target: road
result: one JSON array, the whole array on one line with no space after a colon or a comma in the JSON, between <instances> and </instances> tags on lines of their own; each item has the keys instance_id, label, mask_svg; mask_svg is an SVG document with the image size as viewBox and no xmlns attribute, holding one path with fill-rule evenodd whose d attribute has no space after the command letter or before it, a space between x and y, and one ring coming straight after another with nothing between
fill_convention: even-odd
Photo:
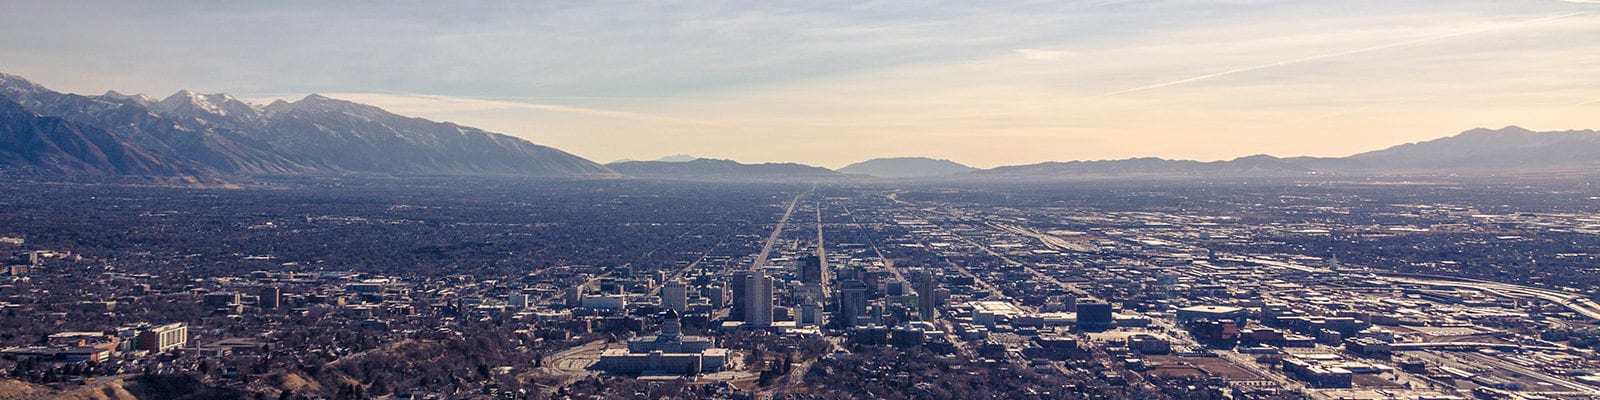
<instances>
[{"instance_id":1,"label":"road","mask_svg":"<svg viewBox=\"0 0 1600 400\"><path fill-rule=\"evenodd\" d=\"M1468 358L1481 365L1488 365L1503 371L1509 371L1517 374L1557 385L1577 393L1593 396L1600 395L1600 391L1588 386L1563 379L1498 358L1477 353L1462 353L1462 356Z\"/></svg>"},{"instance_id":2,"label":"road","mask_svg":"<svg viewBox=\"0 0 1600 400\"><path fill-rule=\"evenodd\" d=\"M895 275L897 280L906 281L900 270L894 266L892 261L886 258L878 245L876 240L869 240L868 244L870 245L878 259L882 261L890 272ZM851 223L859 228L861 224L852 211L847 206L843 210L847 216L851 219Z\"/></svg>"},{"instance_id":3,"label":"road","mask_svg":"<svg viewBox=\"0 0 1600 400\"><path fill-rule=\"evenodd\" d=\"M656 282L648 293L648 296L656 296L665 283L682 277L688 271L692 270L708 257L714 251L722 246L726 242L726 238L724 238L703 253L694 261L684 267L677 270L667 279L661 282ZM685 232L672 240L669 244L677 241L690 234L699 230L703 225ZM651 250L651 254L657 250ZM649 256L648 252L645 257Z\"/></svg>"},{"instance_id":4,"label":"road","mask_svg":"<svg viewBox=\"0 0 1600 400\"><path fill-rule=\"evenodd\" d=\"M1059 281L1052 276L1043 273L1026 264L1012 259L960 234L954 232L924 217L928 223L943 232L947 233L972 247L980 249L986 253L1001 260L1009 265L1020 267L1038 280L1046 282L1079 295L1084 295L1088 293L1074 285ZM952 264L956 268L964 274L971 276L982 286L996 294L1001 294L997 288L972 273L964 267ZM954 215L947 212L940 212L934 208L929 208L922 211L950 216ZM892 200L905 204L911 204L897 199Z\"/></svg>"},{"instance_id":5,"label":"road","mask_svg":"<svg viewBox=\"0 0 1600 400\"><path fill-rule=\"evenodd\" d=\"M700 255L697 259L684 267L677 270L665 281L659 282L653 287L649 293L650 296L657 296L659 292L666 282L672 281L680 278L688 272L694 269L702 262L709 257L710 254L725 243L727 239L723 239Z\"/></svg>"},{"instance_id":6,"label":"road","mask_svg":"<svg viewBox=\"0 0 1600 400\"><path fill-rule=\"evenodd\" d=\"M789 204L786 210L777 225L769 236L760 252L750 268L753 270L758 270L764 266L776 241L786 225L798 203L801 198L810 192L809 191L797 195Z\"/></svg>"},{"instance_id":7,"label":"road","mask_svg":"<svg viewBox=\"0 0 1600 400\"><path fill-rule=\"evenodd\" d=\"M803 361L793 366L791 372L781 379L780 383L758 393L757 397L761 399L771 399L776 394L792 388L803 381L805 375L816 359ZM821 260L824 273L823 288L826 293L828 287L826 278L828 269L824 240L823 222L821 213L822 205L820 199L816 204L816 231L817 255ZM795 207L799 197L797 196L795 202L791 202L789 210L769 240L757 262L764 262L767 253ZM832 338L828 342L833 343Z\"/></svg>"},{"instance_id":8,"label":"road","mask_svg":"<svg viewBox=\"0 0 1600 400\"><path fill-rule=\"evenodd\" d=\"M823 222L821 211L822 207L822 203L820 199L815 203L816 213L816 247L817 245L816 255L819 259L822 273L820 285L823 290L823 294L824 298L828 297L830 290L828 277L831 275L827 257L824 239Z\"/></svg>"},{"instance_id":9,"label":"road","mask_svg":"<svg viewBox=\"0 0 1600 400\"><path fill-rule=\"evenodd\" d=\"M1600 320L1600 305L1580 295L1551 290L1498 282L1432 279L1427 279L1389 274L1379 274L1382 279L1398 283L1420 284L1447 287L1455 287L1472 289L1512 298L1522 298L1533 297L1559 304L1579 314L1595 320Z\"/></svg>"}]
</instances>

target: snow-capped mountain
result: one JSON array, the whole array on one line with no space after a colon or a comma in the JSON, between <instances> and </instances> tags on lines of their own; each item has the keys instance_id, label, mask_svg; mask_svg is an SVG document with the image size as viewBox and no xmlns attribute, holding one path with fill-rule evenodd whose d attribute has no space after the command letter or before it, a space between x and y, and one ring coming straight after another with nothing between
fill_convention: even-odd
<instances>
[{"instance_id":1,"label":"snow-capped mountain","mask_svg":"<svg viewBox=\"0 0 1600 400\"><path fill-rule=\"evenodd\" d=\"M55 92L17 76L0 74L0 97L41 118L57 118L77 126L106 132L144 152L197 171L222 175L344 174L349 173L400 174L481 174L535 176L610 176L616 173L583 158L516 138L458 125L396 115L376 107L314 95L295 102L280 101L266 107L253 105L224 94L202 94L184 90L158 101L142 95L127 95L111 91L95 97ZM140 174L140 169L82 168L87 171ZM0 167L9 168L28 159L24 156Z\"/></svg>"}]
</instances>

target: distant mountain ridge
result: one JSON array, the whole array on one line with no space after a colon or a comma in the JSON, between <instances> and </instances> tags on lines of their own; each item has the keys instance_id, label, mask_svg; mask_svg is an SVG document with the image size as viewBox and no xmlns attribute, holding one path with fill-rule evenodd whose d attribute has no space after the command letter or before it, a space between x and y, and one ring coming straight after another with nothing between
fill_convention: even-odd
<instances>
[{"instance_id":1,"label":"distant mountain ridge","mask_svg":"<svg viewBox=\"0 0 1600 400\"><path fill-rule=\"evenodd\" d=\"M837 170L842 173L865 175L884 178L922 178L956 174L973 171L977 169L953 161L923 157L899 157L897 158L878 158L851 164Z\"/></svg>"},{"instance_id":2,"label":"distant mountain ridge","mask_svg":"<svg viewBox=\"0 0 1600 400\"><path fill-rule=\"evenodd\" d=\"M10 125L8 135L36 137L60 135L66 125L80 131L108 133L118 139L114 144L89 135L114 153L118 145L130 147L125 154L149 154L151 161L168 168L135 168L49 146L29 147L27 156L13 157L0 164L5 169L81 174L161 175L181 170L214 175L281 175L362 173L412 175L496 175L550 177L616 177L615 172L581 157L516 138L465 126L397 115L375 107L312 94L296 102L278 101L264 108L222 94L201 94L185 90L160 100L110 91L96 97L55 92L20 77L0 73L0 97L37 117L57 118L70 124L61 125L21 123ZM30 160L62 160L77 159L83 162L44 164Z\"/></svg>"},{"instance_id":3,"label":"distant mountain ridge","mask_svg":"<svg viewBox=\"0 0 1600 400\"><path fill-rule=\"evenodd\" d=\"M842 178L844 175L829 169L793 163L777 163L745 164L729 160L709 159L700 158L688 161L633 161L608 164L609 168L625 175L638 178L681 180L724 181L786 181Z\"/></svg>"},{"instance_id":4,"label":"distant mountain ridge","mask_svg":"<svg viewBox=\"0 0 1600 400\"><path fill-rule=\"evenodd\" d=\"M1273 178L1278 177L1450 175L1483 176L1526 174L1544 171L1600 171L1600 132L1585 130L1554 132L1534 132L1514 125L1499 129L1473 129L1454 136L1397 146L1340 158L1301 157L1281 158L1265 155L1256 155L1225 161L1207 162L1145 158L1119 160L1056 162L1000 167L961 175L958 179L979 180L1062 180L1085 179L1194 178Z\"/></svg>"},{"instance_id":5,"label":"distant mountain ridge","mask_svg":"<svg viewBox=\"0 0 1600 400\"><path fill-rule=\"evenodd\" d=\"M685 154L676 154L663 157L653 160L636 160L624 158L605 164L607 165L628 162L650 161L663 162L685 162L699 159L700 158Z\"/></svg>"},{"instance_id":6,"label":"distant mountain ridge","mask_svg":"<svg viewBox=\"0 0 1600 400\"><path fill-rule=\"evenodd\" d=\"M1593 130L1573 130L1557 132L1534 132L1514 125L1499 129L1475 128L1454 136L1426 141L1399 145L1382 150L1358 154L1345 158L1352 168L1451 170L1514 170L1534 168L1568 168L1600 165L1600 133Z\"/></svg>"},{"instance_id":7,"label":"distant mountain ridge","mask_svg":"<svg viewBox=\"0 0 1600 400\"><path fill-rule=\"evenodd\" d=\"M184 90L162 99L108 91L96 97L56 92L22 78L0 73L0 168L0 173L24 175L115 175L180 178L227 176L351 174L428 175L481 175L590 178L623 176L650 179L745 181L809 181L860 178L971 181L1040 181L1105 179L1277 178L1359 176L1489 176L1551 173L1592 174L1600 170L1600 133L1590 130L1535 132L1514 126L1497 129L1472 129L1457 135L1338 158L1251 156L1211 162L1141 158L1120 160L1051 162L977 170L951 161L919 157L868 160L835 170L793 163L748 164L676 154L657 161L621 161L605 165L521 139L455 124L401 116L376 107L313 94L295 102L280 100L266 106L253 105L224 94L202 94Z\"/></svg>"}]
</instances>

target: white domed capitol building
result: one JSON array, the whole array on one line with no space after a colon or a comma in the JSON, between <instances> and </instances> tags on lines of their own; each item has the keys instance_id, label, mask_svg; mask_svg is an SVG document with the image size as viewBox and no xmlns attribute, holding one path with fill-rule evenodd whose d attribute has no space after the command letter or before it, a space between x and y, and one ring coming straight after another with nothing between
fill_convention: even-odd
<instances>
[{"instance_id":1,"label":"white domed capitol building","mask_svg":"<svg viewBox=\"0 0 1600 400\"><path fill-rule=\"evenodd\" d=\"M599 361L594 367L611 373L628 374L682 374L691 375L709 372L717 372L725 369L729 360L727 349L713 348L713 341L707 337L682 335L682 325L677 311L670 309L662 314L661 332L654 336L643 336L628 341L628 349L610 349L603 352Z\"/></svg>"}]
</instances>

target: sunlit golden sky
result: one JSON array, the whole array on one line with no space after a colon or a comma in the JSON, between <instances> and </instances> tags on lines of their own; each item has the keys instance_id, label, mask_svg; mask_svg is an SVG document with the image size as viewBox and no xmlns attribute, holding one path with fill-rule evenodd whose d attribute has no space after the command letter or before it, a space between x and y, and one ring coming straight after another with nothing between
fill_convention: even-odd
<instances>
[{"instance_id":1,"label":"sunlit golden sky","mask_svg":"<svg viewBox=\"0 0 1600 400\"><path fill-rule=\"evenodd\" d=\"M686 4L597 2L444 4L431 2L227 2L12 3L0 18L0 69L63 91L98 95L108 89L163 97L180 89L227 93L261 102L316 93L384 107L398 113L460 123L529 139L595 160L650 159L678 153L751 162L787 161L834 167L874 157L927 155L984 167L1051 161L1156 157L1213 160L1257 154L1339 156L1453 134L1471 128L1517 125L1536 130L1600 129L1600 3L1592 1L1109 1L832 3L700 2Z\"/></svg>"}]
</instances>

